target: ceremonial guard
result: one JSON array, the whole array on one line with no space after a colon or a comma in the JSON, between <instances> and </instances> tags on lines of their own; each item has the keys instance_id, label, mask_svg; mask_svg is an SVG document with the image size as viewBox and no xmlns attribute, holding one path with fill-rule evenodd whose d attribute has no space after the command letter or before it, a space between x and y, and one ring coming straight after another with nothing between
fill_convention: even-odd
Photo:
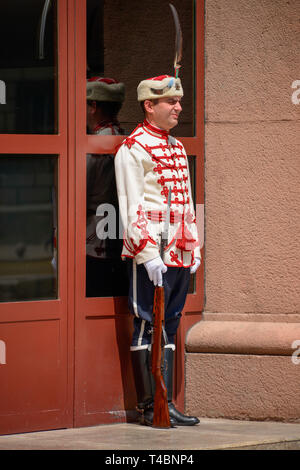
<instances>
[{"instance_id":1,"label":"ceremonial guard","mask_svg":"<svg viewBox=\"0 0 300 470\"><path fill-rule=\"evenodd\" d=\"M168 133L177 123L181 109L181 99L183 92L180 78L164 75L141 81L137 89L138 100L142 105L145 116L144 121L124 140L115 157L115 168L120 211L124 228L122 257L130 260L130 275L129 308L134 317L134 329L131 347L131 354L138 401L138 409L142 414L144 424L152 426L153 416L153 399L154 393L150 362L152 334L152 320L154 286L163 285L165 294L165 321L164 380L167 388L171 426L199 424L198 418L186 416L179 412L172 403L175 336L188 291L191 272L195 272L199 266L201 257L192 196L187 156L183 145ZM167 245L162 259L160 255L160 242L167 211L168 196L171 189L170 221Z\"/></svg>"},{"instance_id":2,"label":"ceremonial guard","mask_svg":"<svg viewBox=\"0 0 300 470\"><path fill-rule=\"evenodd\" d=\"M88 154L87 159L87 176L86 185L87 191L86 220L86 297L127 295L126 270L120 259L122 244L118 237L118 228L116 225L116 235L110 239L101 224L104 219L105 210L114 211L114 220L118 221L118 201L116 187L113 154ZM110 78L94 77L87 80L87 133L98 135L115 135L124 134L118 121L118 114L122 106L125 96L125 85Z\"/></svg>"}]
</instances>

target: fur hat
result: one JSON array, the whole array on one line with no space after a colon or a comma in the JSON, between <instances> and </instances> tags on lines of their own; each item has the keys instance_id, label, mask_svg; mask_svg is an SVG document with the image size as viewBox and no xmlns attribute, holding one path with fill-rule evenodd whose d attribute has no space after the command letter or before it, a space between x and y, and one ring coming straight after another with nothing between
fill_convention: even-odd
<instances>
[{"instance_id":1,"label":"fur hat","mask_svg":"<svg viewBox=\"0 0 300 470\"><path fill-rule=\"evenodd\" d=\"M144 101L148 99L154 99L175 96L183 97L183 90L180 78L176 78L168 75L160 75L162 76L155 77L141 81L137 88L137 95L138 101Z\"/></svg>"},{"instance_id":2,"label":"fur hat","mask_svg":"<svg viewBox=\"0 0 300 470\"><path fill-rule=\"evenodd\" d=\"M125 98L125 87L123 83L120 83L113 79L107 78L98 77L94 77L87 80L87 85L86 96L87 100L103 101L114 102L123 102Z\"/></svg>"}]
</instances>

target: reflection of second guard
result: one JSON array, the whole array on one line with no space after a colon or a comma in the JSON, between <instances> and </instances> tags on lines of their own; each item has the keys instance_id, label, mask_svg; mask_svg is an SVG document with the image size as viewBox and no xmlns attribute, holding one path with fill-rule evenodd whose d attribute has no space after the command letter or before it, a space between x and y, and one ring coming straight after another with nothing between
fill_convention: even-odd
<instances>
[{"instance_id":1,"label":"reflection of second guard","mask_svg":"<svg viewBox=\"0 0 300 470\"><path fill-rule=\"evenodd\" d=\"M115 179L114 164L114 154L88 154L87 159L87 178L86 183L87 187L86 214L87 212L86 231L86 297L112 296L121 294L126 295L126 285L122 289L123 284L117 282L120 275L123 282L125 269L120 259L121 243L118 238L118 226L115 239L105 238L105 230L99 230L99 224L105 215L97 216L97 208L103 204L109 204L114 207L116 223L118 219L118 204ZM125 85L109 78L94 77L87 81L87 129L89 134L94 134L99 136L124 134L118 121L118 115L125 97Z\"/></svg>"}]
</instances>

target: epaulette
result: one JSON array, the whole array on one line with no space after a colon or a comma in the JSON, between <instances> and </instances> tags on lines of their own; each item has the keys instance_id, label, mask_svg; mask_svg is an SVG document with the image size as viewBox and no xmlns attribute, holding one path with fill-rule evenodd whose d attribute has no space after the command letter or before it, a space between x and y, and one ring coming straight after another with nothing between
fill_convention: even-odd
<instances>
[{"instance_id":1,"label":"epaulette","mask_svg":"<svg viewBox=\"0 0 300 470\"><path fill-rule=\"evenodd\" d=\"M136 137L143 134L143 132L140 132L136 133L137 130L142 127L142 124L139 124L132 132L128 137L127 137L117 146L116 151L117 152L122 145L126 145L129 149L136 143Z\"/></svg>"}]
</instances>

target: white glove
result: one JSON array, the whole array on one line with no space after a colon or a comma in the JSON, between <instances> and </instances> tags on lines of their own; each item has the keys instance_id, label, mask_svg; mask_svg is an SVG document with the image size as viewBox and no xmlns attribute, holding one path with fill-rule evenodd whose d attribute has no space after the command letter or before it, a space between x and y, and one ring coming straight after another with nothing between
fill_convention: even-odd
<instances>
[{"instance_id":1,"label":"white glove","mask_svg":"<svg viewBox=\"0 0 300 470\"><path fill-rule=\"evenodd\" d=\"M196 257L194 261L194 263L190 268L190 273L192 274L196 272L199 267L201 263L201 259L198 257Z\"/></svg>"},{"instance_id":2,"label":"white glove","mask_svg":"<svg viewBox=\"0 0 300 470\"><path fill-rule=\"evenodd\" d=\"M155 286L162 286L162 273L164 273L167 271L167 267L163 262L160 256L156 258L155 258L144 263L144 265L147 271L149 278L153 282Z\"/></svg>"}]
</instances>

